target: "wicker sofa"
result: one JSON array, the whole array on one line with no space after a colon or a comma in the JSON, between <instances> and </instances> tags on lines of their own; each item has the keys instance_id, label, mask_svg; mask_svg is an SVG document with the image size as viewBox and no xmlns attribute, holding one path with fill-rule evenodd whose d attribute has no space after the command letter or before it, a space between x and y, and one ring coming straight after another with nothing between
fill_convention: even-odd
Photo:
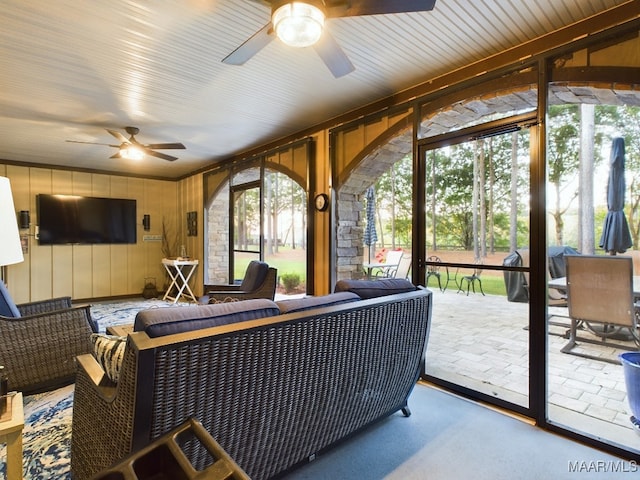
<instances>
[{"instance_id":1,"label":"wicker sofa","mask_svg":"<svg viewBox=\"0 0 640 480\"><path fill-rule=\"evenodd\" d=\"M79 356L74 397L71 461L73 479L84 480L133 453L191 417L197 419L253 480L272 478L314 458L321 451L374 422L400 410L409 416L407 401L423 365L431 314L431 291L397 280L384 280L390 282L385 290L372 290L365 284L342 284L341 293L275 303L265 298L225 304L160 309L138 313L135 332L128 336L117 385L109 381L92 354ZM197 469L205 469L211 460L199 447L186 444L183 448ZM381 294L385 295L366 299L359 298Z\"/></svg>"}]
</instances>

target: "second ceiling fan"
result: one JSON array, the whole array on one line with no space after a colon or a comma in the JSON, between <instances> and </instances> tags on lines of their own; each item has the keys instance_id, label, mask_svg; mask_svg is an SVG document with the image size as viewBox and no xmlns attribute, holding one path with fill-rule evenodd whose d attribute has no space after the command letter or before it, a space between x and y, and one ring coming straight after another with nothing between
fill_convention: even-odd
<instances>
[{"instance_id":1,"label":"second ceiling fan","mask_svg":"<svg viewBox=\"0 0 640 480\"><path fill-rule=\"evenodd\" d=\"M310 0L300 1L272 0L274 1L258 0L271 6L271 21L222 60L223 64L242 65L266 46L276 35L286 44L297 47L312 46L335 77L340 78L356 69L337 42L324 28L325 19L357 16L414 12L433 10L436 0Z\"/></svg>"}]
</instances>

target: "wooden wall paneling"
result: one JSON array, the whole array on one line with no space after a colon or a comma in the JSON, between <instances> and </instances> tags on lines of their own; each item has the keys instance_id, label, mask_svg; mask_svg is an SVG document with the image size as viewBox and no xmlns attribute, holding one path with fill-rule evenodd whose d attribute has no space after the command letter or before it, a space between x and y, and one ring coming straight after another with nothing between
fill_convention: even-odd
<instances>
[{"instance_id":1,"label":"wooden wall paneling","mask_svg":"<svg viewBox=\"0 0 640 480\"><path fill-rule=\"evenodd\" d=\"M142 217L145 213L149 213L145 200L145 187L146 181L138 178L126 178L122 177L122 182L118 182L117 192L123 187L122 198L136 199L136 210L137 216L136 223L137 227L136 232L137 235L136 244L130 244L125 247L127 254L127 266L117 267L122 269L121 274L126 275L126 279L122 281L126 286L126 294L131 295L137 293L141 293L144 287L144 281L145 277L157 277L156 272L148 272L147 268L146 249L148 244L144 240L144 234L158 234L160 230L159 220L157 216L151 215L151 231L145 232L142 226ZM115 274L117 278L120 275ZM156 278L157 281L161 280Z\"/></svg>"},{"instance_id":2,"label":"wooden wall paneling","mask_svg":"<svg viewBox=\"0 0 640 480\"><path fill-rule=\"evenodd\" d=\"M176 209L175 182L152 180L145 180L142 190L143 196L142 201L144 212L151 215L151 230L149 234L161 235L164 220L169 242L174 250L176 241L175 208ZM165 255L162 251L162 241L149 241L142 244L143 248L144 268L138 272L132 272L134 280L141 290L144 286L144 277L155 277L157 287L160 291L164 287L167 279L164 268L160 262ZM174 256L178 253L171 251L170 255Z\"/></svg>"},{"instance_id":3,"label":"wooden wall paneling","mask_svg":"<svg viewBox=\"0 0 640 480\"><path fill-rule=\"evenodd\" d=\"M112 281L111 274L112 268L111 245L91 245L92 275L92 297L97 298L112 296L113 292L111 290ZM111 177L103 174L91 174L91 197L113 198L111 190Z\"/></svg>"},{"instance_id":4,"label":"wooden wall paneling","mask_svg":"<svg viewBox=\"0 0 640 480\"><path fill-rule=\"evenodd\" d=\"M70 245L57 245L50 247L43 246L39 248L47 248L51 250L51 266L53 275L52 282L52 297L69 296L74 296L73 287L73 270L74 260L73 253L74 247ZM69 171L57 170L51 170L51 184L47 191L39 191L33 192L33 202L38 193L63 194L73 194L73 188L72 173Z\"/></svg>"},{"instance_id":5,"label":"wooden wall paneling","mask_svg":"<svg viewBox=\"0 0 640 480\"><path fill-rule=\"evenodd\" d=\"M53 250L51 246L40 246L35 241L30 254L31 260L30 283L30 300L35 301L52 298L55 291L53 287L54 281L58 279L56 273L53 269L53 264L52 260ZM31 168L29 172L30 189L35 212L35 195L42 193L48 194L52 193L52 183L53 181L52 170L36 168Z\"/></svg>"},{"instance_id":6,"label":"wooden wall paneling","mask_svg":"<svg viewBox=\"0 0 640 480\"><path fill-rule=\"evenodd\" d=\"M323 212L318 212L314 207L314 236L310 241L314 242L315 248L313 253L314 269L314 292L310 292L315 295L322 295L330 293L332 289L330 285L330 264L331 254L330 250L331 240L331 222L332 208ZM311 196L315 193L328 193L332 202L331 177L331 172L329 159L328 132L323 129L316 138L316 167L315 178L316 184L312 186Z\"/></svg>"},{"instance_id":7,"label":"wooden wall paneling","mask_svg":"<svg viewBox=\"0 0 640 480\"><path fill-rule=\"evenodd\" d=\"M20 303L29 301L30 295L30 289L29 274L31 265L29 252L23 252L24 261L7 267L7 285L15 302ZM16 213L22 210L31 210L30 199L29 171L28 167L8 166L3 175L9 178L11 186L14 205ZM18 229L21 236L28 235L30 231L25 229ZM34 237L27 236L28 247L30 247Z\"/></svg>"}]
</instances>

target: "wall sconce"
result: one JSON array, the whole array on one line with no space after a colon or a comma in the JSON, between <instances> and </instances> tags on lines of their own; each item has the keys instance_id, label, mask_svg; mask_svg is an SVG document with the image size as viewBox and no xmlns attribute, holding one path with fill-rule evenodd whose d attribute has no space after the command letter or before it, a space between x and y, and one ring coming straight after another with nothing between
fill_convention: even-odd
<instances>
[{"instance_id":1,"label":"wall sconce","mask_svg":"<svg viewBox=\"0 0 640 480\"><path fill-rule=\"evenodd\" d=\"M30 227L30 212L26 210L21 210L20 212L19 210L18 220L19 228L22 229L29 229Z\"/></svg>"},{"instance_id":2,"label":"wall sconce","mask_svg":"<svg viewBox=\"0 0 640 480\"><path fill-rule=\"evenodd\" d=\"M150 215L148 214L144 214L142 223L145 231L149 231L150 229Z\"/></svg>"}]
</instances>

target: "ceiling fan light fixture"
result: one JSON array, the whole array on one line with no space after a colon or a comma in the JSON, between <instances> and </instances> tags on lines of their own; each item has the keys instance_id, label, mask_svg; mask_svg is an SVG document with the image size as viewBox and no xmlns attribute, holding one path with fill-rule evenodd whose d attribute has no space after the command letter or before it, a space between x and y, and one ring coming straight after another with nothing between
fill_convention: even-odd
<instances>
[{"instance_id":1,"label":"ceiling fan light fixture","mask_svg":"<svg viewBox=\"0 0 640 480\"><path fill-rule=\"evenodd\" d=\"M143 159L145 155L143 150L136 145L129 144L120 148L120 153L121 157L130 160L138 161Z\"/></svg>"},{"instance_id":2,"label":"ceiling fan light fixture","mask_svg":"<svg viewBox=\"0 0 640 480\"><path fill-rule=\"evenodd\" d=\"M325 18L325 14L323 10L317 6L311 3L301 2L289 2L280 6L273 11L272 18L272 23L277 36L287 45L295 47L306 47L315 44L321 37L324 25Z\"/></svg>"}]
</instances>

